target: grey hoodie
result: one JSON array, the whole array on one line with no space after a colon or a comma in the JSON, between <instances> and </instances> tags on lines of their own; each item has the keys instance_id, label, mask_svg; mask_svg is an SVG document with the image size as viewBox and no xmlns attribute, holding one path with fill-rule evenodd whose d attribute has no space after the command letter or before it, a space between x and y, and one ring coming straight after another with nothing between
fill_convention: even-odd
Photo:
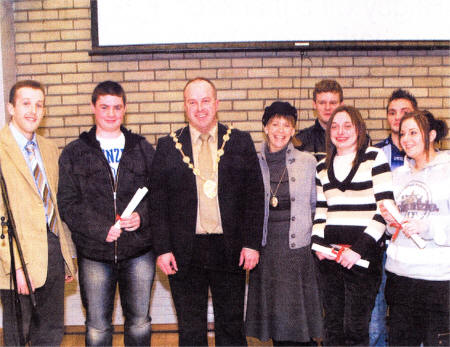
<instances>
[{"instance_id":1,"label":"grey hoodie","mask_svg":"<svg viewBox=\"0 0 450 347\"><path fill-rule=\"evenodd\" d=\"M391 242L387 250L386 270L399 275L417 279L442 281L450 280L450 151L442 151L429 163L422 169L418 171L414 170L414 160L406 158L404 165L396 169L393 173L394 194L396 203L404 217L420 220L424 230L419 234L426 242L426 247L422 249L418 248L415 243L401 232L395 242ZM387 232L394 233L396 229L389 227Z\"/></svg>"}]
</instances>

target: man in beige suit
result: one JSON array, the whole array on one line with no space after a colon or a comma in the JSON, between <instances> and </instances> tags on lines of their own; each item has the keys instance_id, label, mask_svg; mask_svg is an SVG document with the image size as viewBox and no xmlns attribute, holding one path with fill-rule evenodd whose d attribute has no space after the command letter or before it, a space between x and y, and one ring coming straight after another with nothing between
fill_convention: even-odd
<instances>
[{"instance_id":1,"label":"man in beige suit","mask_svg":"<svg viewBox=\"0 0 450 347\"><path fill-rule=\"evenodd\" d=\"M15 269L17 280L17 290L20 299L21 321L23 328L23 338L32 345L61 345L64 329L64 282L73 280L75 269L72 261L73 247L70 237L64 230L58 213L56 197L58 182L58 149L54 143L35 133L44 115L44 88L39 82L28 80L17 82L11 89L8 108L12 120L0 132L0 163L7 188L11 211L15 222L17 235L19 239L30 278L31 288L27 287L23 269L15 248ZM14 290L10 276L11 270L11 259L8 238L0 238L0 279L1 299L3 307L3 328L5 345L21 345L16 316L17 304L14 303ZM34 292L37 306L33 309L30 300L30 290ZM0 200L0 216L7 216L2 198Z\"/></svg>"}]
</instances>

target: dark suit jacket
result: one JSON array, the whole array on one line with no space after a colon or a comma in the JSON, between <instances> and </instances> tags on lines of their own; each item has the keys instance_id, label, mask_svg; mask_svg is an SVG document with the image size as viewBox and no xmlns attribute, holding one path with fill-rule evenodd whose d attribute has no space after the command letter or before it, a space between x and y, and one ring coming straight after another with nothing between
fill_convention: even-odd
<instances>
[{"instance_id":1,"label":"dark suit jacket","mask_svg":"<svg viewBox=\"0 0 450 347\"><path fill-rule=\"evenodd\" d=\"M262 237L264 210L264 190L262 178L254 145L249 134L233 129L229 139L224 148L224 154L221 158L218 170L218 193L220 212L225 242L226 258L226 269L231 271L238 270L240 252L243 247L259 250ZM156 255L173 252L180 272L190 263L195 235L198 202L197 195L196 180L192 171L182 160L182 156L175 146L171 137L167 136L159 139L155 156L153 161L150 188L151 229L154 237L153 242ZM189 126L176 132L185 154L192 159L192 149ZM228 128L218 123L218 149L222 146L223 136Z\"/></svg>"}]
</instances>

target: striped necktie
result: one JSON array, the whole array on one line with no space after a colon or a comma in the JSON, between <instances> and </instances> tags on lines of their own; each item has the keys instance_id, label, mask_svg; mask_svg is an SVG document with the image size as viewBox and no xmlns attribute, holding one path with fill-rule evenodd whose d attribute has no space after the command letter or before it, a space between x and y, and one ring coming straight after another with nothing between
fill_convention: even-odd
<instances>
[{"instance_id":1,"label":"striped necktie","mask_svg":"<svg viewBox=\"0 0 450 347\"><path fill-rule=\"evenodd\" d=\"M30 141L26 144L25 148L28 154L34 179L39 193L43 201L46 213L47 218L47 222L49 230L56 235L58 235L57 230L55 224L56 220L55 211L50 192L42 171L36 158L35 153L35 142Z\"/></svg>"}]
</instances>

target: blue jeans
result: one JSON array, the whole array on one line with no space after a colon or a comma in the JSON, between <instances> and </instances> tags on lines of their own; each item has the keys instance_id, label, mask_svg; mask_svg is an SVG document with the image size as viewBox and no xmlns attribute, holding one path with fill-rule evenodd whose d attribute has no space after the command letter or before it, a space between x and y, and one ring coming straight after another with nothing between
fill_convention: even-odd
<instances>
[{"instance_id":1,"label":"blue jeans","mask_svg":"<svg viewBox=\"0 0 450 347\"><path fill-rule=\"evenodd\" d=\"M380 287L375 301L375 305L372 311L371 319L369 327L369 342L370 346L387 346L388 335L386 323L387 306L384 293L386 281L386 274L384 269L386 260L386 252L383 253L382 268L382 279Z\"/></svg>"},{"instance_id":2,"label":"blue jeans","mask_svg":"<svg viewBox=\"0 0 450 347\"><path fill-rule=\"evenodd\" d=\"M118 283L122 308L125 319L124 330L124 342L126 346L149 346L151 338L151 318L149 314L150 297L155 271L155 260L153 252L149 251L143 255L133 258L120 261L116 264L96 261L81 257L78 258L80 288L83 305L86 311L86 346L112 346L112 317L116 287Z\"/></svg>"}]
</instances>

